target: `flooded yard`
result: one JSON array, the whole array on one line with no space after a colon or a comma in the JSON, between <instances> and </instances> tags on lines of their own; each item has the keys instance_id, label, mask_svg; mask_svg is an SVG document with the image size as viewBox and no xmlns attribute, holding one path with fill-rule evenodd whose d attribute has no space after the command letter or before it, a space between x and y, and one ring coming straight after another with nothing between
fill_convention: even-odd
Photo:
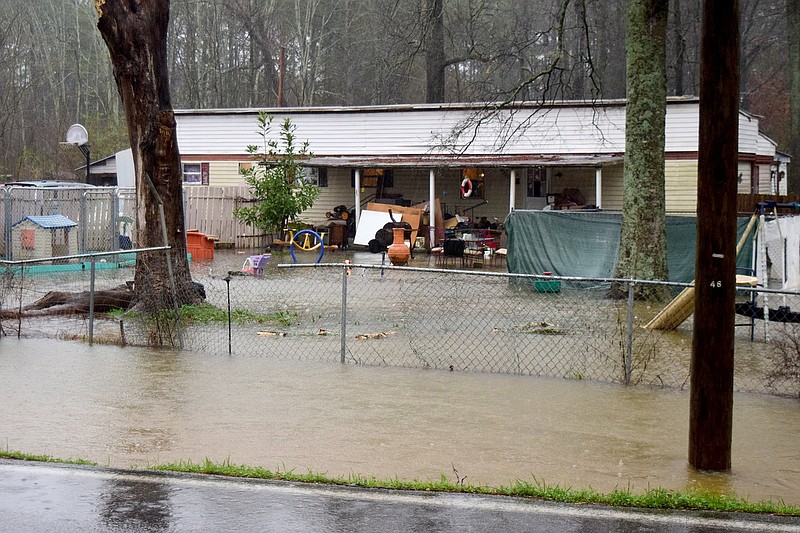
<instances>
[{"instance_id":1,"label":"flooded yard","mask_svg":"<svg viewBox=\"0 0 800 533\"><path fill-rule=\"evenodd\" d=\"M212 261L194 261L191 265L193 279L203 285L207 303L219 310L216 320L187 319L179 339L136 314L110 317L101 314L93 325L94 341L101 343L152 345L162 342L201 353L331 362L344 361L350 364L513 374L622 383L685 390L688 384L692 341L691 318L675 331L653 331L643 327L664 305L609 299L607 282L587 280L559 280L559 292L537 291L530 281L501 275L502 266L459 271L425 268L397 270L381 268L382 255L348 251L325 254L328 265L305 264L306 268L278 268L292 261L288 253L274 254L262 276L237 275L247 257L258 251L221 250ZM736 364L735 387L737 391L797 396L798 382L782 377L772 378L781 334L799 334L796 325L771 324L769 341L764 321L755 321L752 340L749 326L736 329ZM2 307L17 308L19 298L29 303L53 289L87 290L87 271L20 276L18 288L12 284ZM24 337L88 338L88 321L85 315L2 321L5 333L13 337L18 326ZM96 287L109 289L133 278L132 268L98 270ZM436 267L434 259L418 253L412 261L414 267ZM229 304L234 316L251 317L227 324L225 312ZM312 264L317 254L296 254L301 261ZM340 262L346 259L355 262L346 275Z\"/></svg>"},{"instance_id":2,"label":"flooded yard","mask_svg":"<svg viewBox=\"0 0 800 533\"><path fill-rule=\"evenodd\" d=\"M369 367L241 354L231 356L187 351L95 345L55 340L2 338L0 342L0 441L5 449L66 458L83 458L118 467L145 466L174 461L223 461L300 472L311 470L333 476L357 475L407 479L466 478L467 483L497 485L536 478L549 484L606 491L619 487L637 491L655 487L684 490L697 487L756 500L769 498L800 506L800 405L799 400L741 393L735 397L733 467L729 474L701 474L687 466L688 393L553 378L386 367Z\"/></svg>"}]
</instances>

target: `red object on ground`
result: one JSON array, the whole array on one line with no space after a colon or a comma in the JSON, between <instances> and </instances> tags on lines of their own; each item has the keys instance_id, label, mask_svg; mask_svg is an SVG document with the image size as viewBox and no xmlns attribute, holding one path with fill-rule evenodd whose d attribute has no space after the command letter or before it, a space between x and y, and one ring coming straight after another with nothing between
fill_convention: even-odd
<instances>
[{"instance_id":1,"label":"red object on ground","mask_svg":"<svg viewBox=\"0 0 800 533\"><path fill-rule=\"evenodd\" d=\"M195 231L187 231L186 235L187 243L187 250L191 255L193 259L214 259L214 240L202 233Z\"/></svg>"}]
</instances>

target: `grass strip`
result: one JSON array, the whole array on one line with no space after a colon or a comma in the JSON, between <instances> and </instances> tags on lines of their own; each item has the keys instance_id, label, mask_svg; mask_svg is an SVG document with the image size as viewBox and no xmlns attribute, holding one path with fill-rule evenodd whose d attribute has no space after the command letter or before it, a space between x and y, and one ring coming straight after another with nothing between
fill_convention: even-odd
<instances>
[{"instance_id":1,"label":"grass strip","mask_svg":"<svg viewBox=\"0 0 800 533\"><path fill-rule=\"evenodd\" d=\"M352 474L347 477L330 477L323 473L297 473L293 471L272 471L259 467L232 464L228 460L217 464L207 459L199 465L189 461L151 466L151 470L220 475L224 476L326 484L373 488L496 495L533 498L549 501L576 504L595 504L619 507L682 510L698 510L800 516L800 507L786 505L782 502L764 501L753 503L741 498L699 490L681 492L659 488L649 489L639 495L627 490L618 489L608 493L600 493L590 488L578 490L566 487L548 485L540 480L534 479L532 483L519 480L508 486L492 487L450 482L443 474L439 481L410 481L398 479L380 479Z\"/></svg>"},{"instance_id":2,"label":"grass strip","mask_svg":"<svg viewBox=\"0 0 800 533\"><path fill-rule=\"evenodd\" d=\"M297 312L279 311L268 314L258 314L247 310L235 309L231 311L231 321L238 324L247 323L273 323L289 327L300 322L300 316ZM191 305L185 305L180 308L180 317L187 323L227 323L228 316L227 311L206 302L201 304ZM135 311L127 311L118 309L108 312L109 317L117 319L154 318ZM172 319L173 310L165 311L165 318Z\"/></svg>"},{"instance_id":3,"label":"grass strip","mask_svg":"<svg viewBox=\"0 0 800 533\"><path fill-rule=\"evenodd\" d=\"M591 489L574 489L557 485L551 486L538 479L528 482L519 480L508 486L492 487L450 482L443 473L438 481L403 480L398 478L382 479L352 474L346 478L329 476L311 471L297 474L294 470L272 471L264 468L233 464L229 461L217 463L207 459L202 463L196 464L190 461L150 466L148 470L215 475L242 478L261 479L370 488L511 496L574 504L593 504L617 507L681 510L699 510L723 512L736 512L790 516L800 516L800 507L786 505L782 502L764 501L753 503L741 498L699 490L683 492L658 488L649 489L639 495L627 490L618 489L608 493L601 493ZM16 451L0 450L0 458L53 463L98 466L95 462L79 459L60 459L47 455L32 455Z\"/></svg>"},{"instance_id":4,"label":"grass strip","mask_svg":"<svg viewBox=\"0 0 800 533\"><path fill-rule=\"evenodd\" d=\"M46 455L35 455L23 453L18 451L4 450L0 450L0 458L40 462L67 464L82 465L97 466L97 463L91 461L80 459L61 459Z\"/></svg>"}]
</instances>

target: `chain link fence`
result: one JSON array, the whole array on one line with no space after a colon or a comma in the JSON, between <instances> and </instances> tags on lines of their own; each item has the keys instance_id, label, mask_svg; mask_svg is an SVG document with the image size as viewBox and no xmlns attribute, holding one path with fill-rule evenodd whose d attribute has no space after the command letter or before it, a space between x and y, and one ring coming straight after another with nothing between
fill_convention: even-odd
<instances>
[{"instance_id":1,"label":"chain link fence","mask_svg":"<svg viewBox=\"0 0 800 533\"><path fill-rule=\"evenodd\" d=\"M638 301L631 298L611 299L609 289L614 282L629 290L634 282L623 280L563 278L474 271L348 264L288 265L270 269L263 275L244 275L237 271L215 276L211 270L193 269L193 295L177 294L178 300L199 302L179 308L167 305L157 316L135 311L108 313L117 290L134 280L135 253L164 254L163 250L133 251L124 256L95 254L75 264L0 263L0 335L47 336L107 343L178 346L188 350L243 356L309 359L364 365L381 365L456 371L493 372L673 388L688 388L692 341L692 318L670 332L644 327L666 304ZM800 331L793 308L800 308L800 293L741 288L737 297L740 311L751 309L750 316L738 315L735 339L735 390L795 396L800 392ZM97 293L97 308L93 320L80 304L55 315L46 312L18 314L51 292ZM686 287L680 284L664 284L674 296ZM767 308L767 317L757 314Z\"/></svg>"},{"instance_id":2,"label":"chain link fence","mask_svg":"<svg viewBox=\"0 0 800 533\"><path fill-rule=\"evenodd\" d=\"M0 258L10 261L118 250L132 247L131 235L134 231L134 194L132 190L103 187L80 188L77 183L75 187L55 188L23 187L0 188ZM64 231L61 237L48 238L53 231ZM43 224L53 224L52 217L58 217L60 224L53 226Z\"/></svg>"}]
</instances>

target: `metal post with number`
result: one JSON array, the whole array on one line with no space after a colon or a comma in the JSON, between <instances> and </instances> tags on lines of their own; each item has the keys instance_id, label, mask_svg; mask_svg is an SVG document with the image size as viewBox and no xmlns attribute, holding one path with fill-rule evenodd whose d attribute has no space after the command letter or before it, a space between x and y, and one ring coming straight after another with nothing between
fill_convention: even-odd
<instances>
[{"instance_id":1,"label":"metal post with number","mask_svg":"<svg viewBox=\"0 0 800 533\"><path fill-rule=\"evenodd\" d=\"M739 99L739 13L738 0L707 0L704 4L701 53L700 118L698 165L698 190L695 301L691 371L689 461L696 469L722 471L730 469L732 435L735 307L736 232Z\"/></svg>"}]
</instances>

